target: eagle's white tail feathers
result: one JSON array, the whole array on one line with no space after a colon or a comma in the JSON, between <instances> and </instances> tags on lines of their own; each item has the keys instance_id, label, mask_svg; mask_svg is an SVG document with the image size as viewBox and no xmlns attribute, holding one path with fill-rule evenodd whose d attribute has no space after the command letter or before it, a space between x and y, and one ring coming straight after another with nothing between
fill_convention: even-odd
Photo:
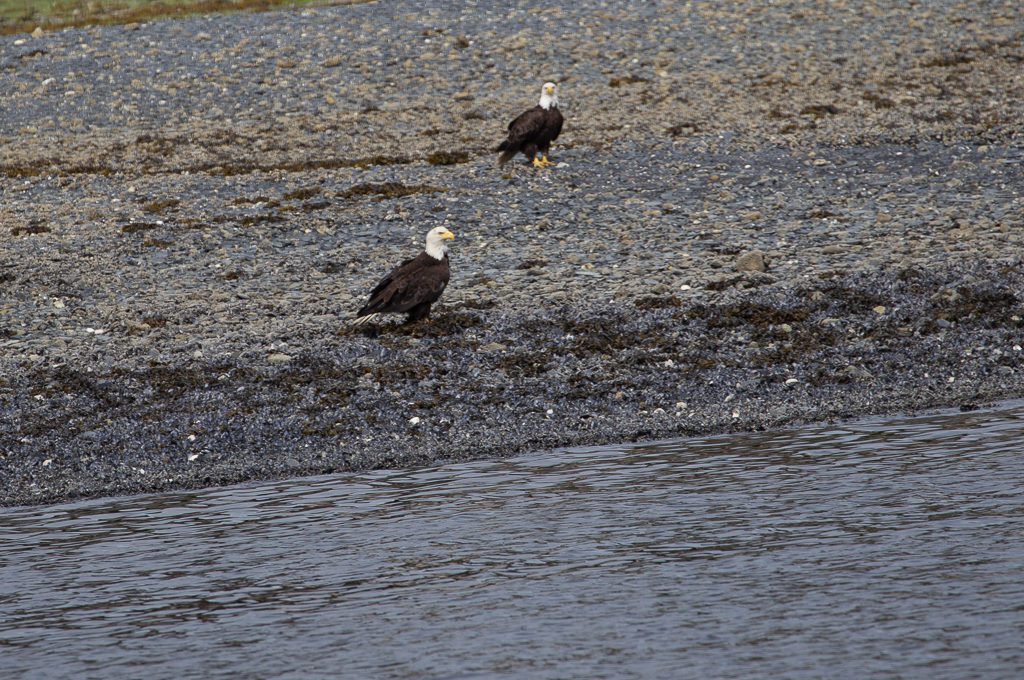
<instances>
[{"instance_id":1,"label":"eagle's white tail feathers","mask_svg":"<svg viewBox=\"0 0 1024 680\"><path fill-rule=\"evenodd\" d=\"M367 323L375 319L378 315L378 313L373 313L358 317L349 321L349 325L356 326L362 325Z\"/></svg>"}]
</instances>

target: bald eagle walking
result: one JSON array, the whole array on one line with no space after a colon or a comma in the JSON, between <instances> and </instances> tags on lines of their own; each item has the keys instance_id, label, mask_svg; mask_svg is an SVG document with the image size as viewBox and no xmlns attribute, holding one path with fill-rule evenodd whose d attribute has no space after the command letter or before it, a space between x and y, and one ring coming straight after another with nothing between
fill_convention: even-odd
<instances>
[{"instance_id":1,"label":"bald eagle walking","mask_svg":"<svg viewBox=\"0 0 1024 680\"><path fill-rule=\"evenodd\" d=\"M559 136L564 118L558 109L557 84L548 82L543 85L541 97L538 105L515 118L508 126L508 138L496 150L502 152L497 162L500 168L520 151L532 160L533 167L542 168L555 165L546 157L551 143ZM542 158L536 158L539 151Z\"/></svg>"},{"instance_id":2,"label":"bald eagle walking","mask_svg":"<svg viewBox=\"0 0 1024 680\"><path fill-rule=\"evenodd\" d=\"M352 324L358 325L368 322L381 313L407 313L407 324L429 316L431 305L440 298L450 279L450 269L446 242L455 239L454 234L444 227L436 227L428 232L425 242L425 249L416 257L404 261L385 276L371 292L368 302L359 310Z\"/></svg>"}]
</instances>

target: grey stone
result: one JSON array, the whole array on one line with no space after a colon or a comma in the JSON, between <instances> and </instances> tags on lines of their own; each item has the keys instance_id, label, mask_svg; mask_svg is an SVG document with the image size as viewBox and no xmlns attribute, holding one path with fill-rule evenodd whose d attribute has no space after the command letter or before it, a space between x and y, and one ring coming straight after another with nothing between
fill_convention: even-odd
<instances>
[{"instance_id":1,"label":"grey stone","mask_svg":"<svg viewBox=\"0 0 1024 680\"><path fill-rule=\"evenodd\" d=\"M744 252L736 260L734 267L737 271L744 272L766 272L767 268L764 253L758 250Z\"/></svg>"}]
</instances>

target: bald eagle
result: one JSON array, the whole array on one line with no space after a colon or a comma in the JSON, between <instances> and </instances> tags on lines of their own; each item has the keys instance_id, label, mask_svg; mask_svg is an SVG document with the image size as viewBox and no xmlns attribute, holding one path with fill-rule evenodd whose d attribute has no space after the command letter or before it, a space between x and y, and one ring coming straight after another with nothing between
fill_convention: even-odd
<instances>
[{"instance_id":1,"label":"bald eagle","mask_svg":"<svg viewBox=\"0 0 1024 680\"><path fill-rule=\"evenodd\" d=\"M559 136L564 120L558 109L557 84L550 82L543 84L541 97L538 105L515 118L508 126L508 138L496 150L502 152L497 162L500 168L520 151L532 160L533 167L542 168L555 164L546 158L551 143ZM539 151L542 158L536 158Z\"/></svg>"},{"instance_id":2,"label":"bald eagle","mask_svg":"<svg viewBox=\"0 0 1024 680\"><path fill-rule=\"evenodd\" d=\"M445 227L435 227L428 232L425 241L425 249L416 257L404 261L385 276L371 292L368 302L359 310L352 324L358 325L370 321L381 313L407 313L407 324L428 317L432 303L438 300L449 282L450 270L446 242L454 239L455 235Z\"/></svg>"}]
</instances>

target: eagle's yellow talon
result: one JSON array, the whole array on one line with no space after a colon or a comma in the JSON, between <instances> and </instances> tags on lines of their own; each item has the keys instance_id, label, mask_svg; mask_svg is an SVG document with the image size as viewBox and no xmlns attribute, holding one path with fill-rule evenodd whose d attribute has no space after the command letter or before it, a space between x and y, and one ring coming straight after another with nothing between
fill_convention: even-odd
<instances>
[{"instance_id":1,"label":"eagle's yellow talon","mask_svg":"<svg viewBox=\"0 0 1024 680\"><path fill-rule=\"evenodd\" d=\"M541 161L543 167L550 167L556 165L556 163L551 161L547 158L546 154L542 154Z\"/></svg>"},{"instance_id":2,"label":"eagle's yellow talon","mask_svg":"<svg viewBox=\"0 0 1024 680\"><path fill-rule=\"evenodd\" d=\"M537 168L542 168L546 167L542 161L536 157L534 157L532 163L533 166Z\"/></svg>"}]
</instances>

